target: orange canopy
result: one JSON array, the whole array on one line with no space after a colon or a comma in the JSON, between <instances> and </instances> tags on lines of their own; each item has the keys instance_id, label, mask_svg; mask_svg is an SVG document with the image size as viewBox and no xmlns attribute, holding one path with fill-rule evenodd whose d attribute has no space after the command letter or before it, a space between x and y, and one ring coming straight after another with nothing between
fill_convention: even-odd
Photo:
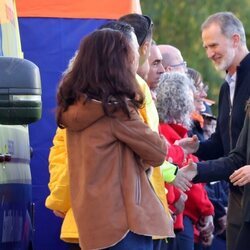
<instances>
[{"instance_id":1,"label":"orange canopy","mask_svg":"<svg viewBox=\"0 0 250 250\"><path fill-rule=\"evenodd\" d=\"M87 18L110 19L117 19L121 16L130 13L141 13L140 0L16 0L16 5L17 9L18 17L34 17L73 18Z\"/></svg>"}]
</instances>

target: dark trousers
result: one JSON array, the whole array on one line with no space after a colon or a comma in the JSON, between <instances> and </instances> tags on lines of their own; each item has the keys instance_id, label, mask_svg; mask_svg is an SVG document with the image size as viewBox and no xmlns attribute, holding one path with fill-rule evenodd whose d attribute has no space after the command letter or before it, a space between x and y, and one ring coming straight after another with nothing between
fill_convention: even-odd
<instances>
[{"instance_id":1,"label":"dark trousers","mask_svg":"<svg viewBox=\"0 0 250 250\"><path fill-rule=\"evenodd\" d=\"M237 241L235 250L249 250L250 248L249 244L250 240L249 241L250 235L250 222L246 222L244 223L243 223L242 227L241 227Z\"/></svg>"},{"instance_id":2,"label":"dark trousers","mask_svg":"<svg viewBox=\"0 0 250 250\"><path fill-rule=\"evenodd\" d=\"M176 234L176 240L175 244L176 250L193 250L194 248L194 232L192 220L189 217L185 216L184 215L183 222L184 226L184 230Z\"/></svg>"},{"instance_id":3,"label":"dark trousers","mask_svg":"<svg viewBox=\"0 0 250 250\"><path fill-rule=\"evenodd\" d=\"M107 248L106 250L153 250L153 241L151 236L145 236L136 234L130 231L126 236L126 237L116 244L115 246Z\"/></svg>"},{"instance_id":4,"label":"dark trousers","mask_svg":"<svg viewBox=\"0 0 250 250\"><path fill-rule=\"evenodd\" d=\"M160 240L153 240L153 250L168 250L168 244L167 246L166 240L162 239L158 239Z\"/></svg>"},{"instance_id":5,"label":"dark trousers","mask_svg":"<svg viewBox=\"0 0 250 250\"><path fill-rule=\"evenodd\" d=\"M225 239L221 239L220 237L216 236L215 237L213 240L212 247L211 245L210 250L226 250L226 243Z\"/></svg>"},{"instance_id":6,"label":"dark trousers","mask_svg":"<svg viewBox=\"0 0 250 250\"><path fill-rule=\"evenodd\" d=\"M78 245L80 244L73 244L75 243L70 244L69 242L68 246L68 250L81 250L80 246Z\"/></svg>"},{"instance_id":7,"label":"dark trousers","mask_svg":"<svg viewBox=\"0 0 250 250\"><path fill-rule=\"evenodd\" d=\"M176 242L176 238L168 238L167 249L168 250L173 250L177 249ZM176 236L179 232L175 232Z\"/></svg>"},{"instance_id":8,"label":"dark trousers","mask_svg":"<svg viewBox=\"0 0 250 250\"><path fill-rule=\"evenodd\" d=\"M240 230L242 223L242 213L241 202L242 194L236 191L232 190L230 190L229 195L228 207L227 218L226 237L227 245L227 250L235 250L236 248L236 239L238 238Z\"/></svg>"}]
</instances>

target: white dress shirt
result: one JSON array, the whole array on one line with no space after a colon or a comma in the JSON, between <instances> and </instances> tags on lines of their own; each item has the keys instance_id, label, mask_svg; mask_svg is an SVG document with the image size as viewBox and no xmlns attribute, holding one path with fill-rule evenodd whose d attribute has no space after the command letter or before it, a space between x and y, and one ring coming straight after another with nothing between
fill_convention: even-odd
<instances>
[{"instance_id":1,"label":"white dress shirt","mask_svg":"<svg viewBox=\"0 0 250 250\"><path fill-rule=\"evenodd\" d=\"M233 101L235 89L236 83L236 72L231 76L228 74L227 74L225 79L229 85L230 95L231 106L232 104L233 106Z\"/></svg>"}]
</instances>

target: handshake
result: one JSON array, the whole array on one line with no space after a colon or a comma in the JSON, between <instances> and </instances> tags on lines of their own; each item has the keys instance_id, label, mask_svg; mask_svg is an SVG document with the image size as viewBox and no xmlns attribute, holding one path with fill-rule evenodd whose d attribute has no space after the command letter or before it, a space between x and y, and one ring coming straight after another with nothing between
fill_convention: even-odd
<instances>
[{"instance_id":1,"label":"handshake","mask_svg":"<svg viewBox=\"0 0 250 250\"><path fill-rule=\"evenodd\" d=\"M197 175L197 164L190 160L188 163L188 165L179 169L178 170L176 176L176 177L171 184L180 189L183 191L188 191L192 185L191 180L192 182L193 178Z\"/></svg>"},{"instance_id":2,"label":"handshake","mask_svg":"<svg viewBox=\"0 0 250 250\"><path fill-rule=\"evenodd\" d=\"M176 177L173 181L172 184L183 191L188 191L192 185L191 182L193 178L197 175L197 165L191 160L189 160L188 165L179 169L176 175ZM194 153L198 150L199 146L199 141L197 136L195 134L191 137L184 138L175 142L176 145L181 146L186 156L189 154L193 154Z\"/></svg>"},{"instance_id":3,"label":"handshake","mask_svg":"<svg viewBox=\"0 0 250 250\"><path fill-rule=\"evenodd\" d=\"M174 170L174 174L175 175L171 174L173 168L171 163L167 164L163 164L163 168L162 166L161 169L164 181L168 183L172 184L183 191L188 191L192 185L191 181L197 174L197 166L193 161L189 160L188 165L179 169L175 167ZM175 142L176 143L174 144L179 146L183 149L185 157L188 155L193 153L197 151L199 147L199 142L198 138L195 134L194 136L181 139Z\"/></svg>"},{"instance_id":4,"label":"handshake","mask_svg":"<svg viewBox=\"0 0 250 250\"><path fill-rule=\"evenodd\" d=\"M191 181L197 174L197 164L190 160L188 163L188 165L179 169L177 167L170 163L166 163L161 166L161 170L163 177L164 181L166 181L168 183L172 184L176 187L185 192L186 191L190 190L190 188L192 185ZM170 173L174 171L174 175ZM174 166L174 170L173 167L173 165Z\"/></svg>"}]
</instances>

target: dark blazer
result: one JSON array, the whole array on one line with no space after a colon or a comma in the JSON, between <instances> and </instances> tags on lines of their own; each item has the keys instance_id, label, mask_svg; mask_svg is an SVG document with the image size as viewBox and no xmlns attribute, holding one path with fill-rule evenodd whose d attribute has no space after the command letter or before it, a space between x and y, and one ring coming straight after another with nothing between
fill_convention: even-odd
<instances>
[{"instance_id":1,"label":"dark blazer","mask_svg":"<svg viewBox=\"0 0 250 250\"><path fill-rule=\"evenodd\" d=\"M219 180L228 180L229 176L237 169L247 164L250 164L250 101L247 105L247 111L243 127L236 145L235 150L231 151L228 157L224 157L219 159L205 162L200 162L197 167L198 173L193 182L203 182ZM250 222L250 184L246 184L244 187L242 199L243 219L248 222Z\"/></svg>"},{"instance_id":2,"label":"dark blazer","mask_svg":"<svg viewBox=\"0 0 250 250\"><path fill-rule=\"evenodd\" d=\"M233 105L230 102L229 88L228 83L224 83L221 88L219 98L219 110L216 130L209 140L200 143L200 146L197 155L200 159L208 160L228 155L228 154L235 146L244 122L246 101L249 99L250 93L250 54L248 54L241 62L237 69L236 84ZM247 142L243 135L240 137L238 147L231 153L229 157L224 158L213 161L210 161L198 164L198 175L194 180L198 182L207 182L217 180L227 180L234 170L244 165L248 162L246 158L250 152L246 152ZM242 226L242 219L246 221L250 221L250 200L249 202L250 193L249 184L241 188L230 185L230 198L229 200L227 234L228 236L227 243L228 249L235 249L236 244L233 238L244 238L242 234L237 234ZM248 124L244 127L244 130L248 130ZM248 123L249 115L246 120L246 123ZM238 241L240 244L241 240Z\"/></svg>"},{"instance_id":3,"label":"dark blazer","mask_svg":"<svg viewBox=\"0 0 250 250\"><path fill-rule=\"evenodd\" d=\"M248 54L241 62L237 69L237 75L235 92L233 104L231 108L230 100L229 87L227 82L224 82L220 90L218 108L218 114L217 125L215 133L211 137L211 138L205 141L200 143L200 147L196 154L200 159L207 160L216 159L223 156L227 156L231 150L235 147L236 143L244 122L245 115L245 111L244 109L247 101L250 95L250 54Z\"/></svg>"}]
</instances>

